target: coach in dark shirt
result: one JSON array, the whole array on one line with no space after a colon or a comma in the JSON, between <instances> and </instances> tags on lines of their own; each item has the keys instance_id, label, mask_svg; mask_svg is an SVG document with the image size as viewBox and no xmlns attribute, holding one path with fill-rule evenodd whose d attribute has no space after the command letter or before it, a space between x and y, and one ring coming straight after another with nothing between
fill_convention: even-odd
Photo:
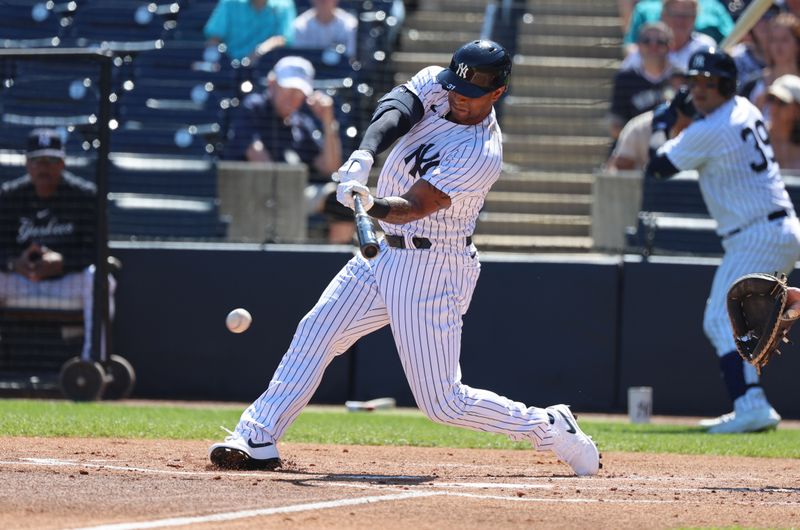
<instances>
[{"instance_id":1,"label":"coach in dark shirt","mask_svg":"<svg viewBox=\"0 0 800 530\"><path fill-rule=\"evenodd\" d=\"M27 174L4 184L0 190L0 258L6 265L7 271L17 273L33 281L39 281L82 270L92 264L95 254L95 226L96 190L94 184L65 171L64 154L58 132L50 129L37 129L29 136L26 166Z\"/></svg>"},{"instance_id":2,"label":"coach in dark shirt","mask_svg":"<svg viewBox=\"0 0 800 530\"><path fill-rule=\"evenodd\" d=\"M5 263L5 269L0 274L0 306L60 309L84 309L84 357L90 354L94 268L93 264L96 254L96 189L94 184L66 171L62 139L58 131L51 129L35 129L29 135L26 156L27 175L5 183L0 188L0 263ZM115 286L113 278L109 277L109 294L113 293ZM113 313L113 302L109 306Z\"/></svg>"}]
</instances>

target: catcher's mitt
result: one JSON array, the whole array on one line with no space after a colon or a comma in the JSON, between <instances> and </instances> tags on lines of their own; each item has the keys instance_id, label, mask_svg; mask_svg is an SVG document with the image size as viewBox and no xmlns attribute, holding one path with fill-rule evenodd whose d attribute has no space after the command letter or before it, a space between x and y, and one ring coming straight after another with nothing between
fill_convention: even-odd
<instances>
[{"instance_id":1,"label":"catcher's mitt","mask_svg":"<svg viewBox=\"0 0 800 530\"><path fill-rule=\"evenodd\" d=\"M800 312L793 308L787 311L787 302L789 290L785 274L778 277L769 274L753 273L737 279L729 289L727 297L727 305L738 352L744 360L754 365L759 373L763 367L767 365L774 353L780 354L779 347L784 342L789 342L786 334L794 323L800 316Z\"/></svg>"}]
</instances>

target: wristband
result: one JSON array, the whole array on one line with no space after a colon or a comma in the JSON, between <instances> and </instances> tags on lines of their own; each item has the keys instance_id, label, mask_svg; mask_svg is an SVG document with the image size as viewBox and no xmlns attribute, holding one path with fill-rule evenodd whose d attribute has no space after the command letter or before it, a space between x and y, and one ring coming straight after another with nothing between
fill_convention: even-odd
<instances>
[{"instance_id":1,"label":"wristband","mask_svg":"<svg viewBox=\"0 0 800 530\"><path fill-rule=\"evenodd\" d=\"M367 212L368 215L375 218L382 219L388 216L391 208L388 202L385 198L375 198L373 205Z\"/></svg>"}]
</instances>

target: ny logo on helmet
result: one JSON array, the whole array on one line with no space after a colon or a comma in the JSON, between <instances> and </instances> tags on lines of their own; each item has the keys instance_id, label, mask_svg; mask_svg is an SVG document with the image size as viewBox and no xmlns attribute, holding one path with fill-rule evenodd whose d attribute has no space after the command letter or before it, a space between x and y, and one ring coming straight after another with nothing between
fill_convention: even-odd
<instances>
[{"instance_id":1,"label":"ny logo on helmet","mask_svg":"<svg viewBox=\"0 0 800 530\"><path fill-rule=\"evenodd\" d=\"M468 65L467 65L463 63L459 63L456 72L459 77L466 79L467 77Z\"/></svg>"},{"instance_id":2,"label":"ny logo on helmet","mask_svg":"<svg viewBox=\"0 0 800 530\"><path fill-rule=\"evenodd\" d=\"M703 68L704 66L704 61L705 57L702 55L699 55L695 56L692 62L692 67L698 69Z\"/></svg>"},{"instance_id":3,"label":"ny logo on helmet","mask_svg":"<svg viewBox=\"0 0 800 530\"><path fill-rule=\"evenodd\" d=\"M40 146L45 147L49 147L51 144L51 140L50 136L46 133L40 133L39 136L38 141Z\"/></svg>"}]
</instances>

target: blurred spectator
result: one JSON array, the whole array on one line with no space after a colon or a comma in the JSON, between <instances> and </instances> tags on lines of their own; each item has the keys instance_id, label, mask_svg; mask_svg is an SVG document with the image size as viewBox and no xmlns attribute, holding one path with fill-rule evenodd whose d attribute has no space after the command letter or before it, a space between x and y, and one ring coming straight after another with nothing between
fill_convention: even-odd
<instances>
[{"instance_id":1,"label":"blurred spectator","mask_svg":"<svg viewBox=\"0 0 800 530\"><path fill-rule=\"evenodd\" d=\"M695 51L707 49L716 45L714 39L704 34L693 31L698 7L697 0L664 0L663 9L658 11L663 21L672 31L672 40L669 51L669 61L675 67L683 71L687 69L688 59ZM642 60L638 49L634 49L623 62L622 68L632 68L637 66ZM637 5L637 10L642 3L651 3L653 0L642 0ZM711 0L716 4L718 0ZM641 24L635 26L640 29Z\"/></svg>"},{"instance_id":2,"label":"blurred spectator","mask_svg":"<svg viewBox=\"0 0 800 530\"><path fill-rule=\"evenodd\" d=\"M623 42L628 46L636 42L636 37L642 24L655 21L660 19L667 23L675 34L676 45L679 49L683 45L681 42L683 38L669 20L669 16L687 20L691 19L691 25L687 34L693 29L709 37L716 43L726 37L733 27L733 20L727 8L718 0L644 0L639 0L633 10L630 23ZM674 9L674 15L670 15L661 11L668 11ZM688 62L690 53L685 57ZM681 66L686 67L685 61Z\"/></svg>"},{"instance_id":3,"label":"blurred spectator","mask_svg":"<svg viewBox=\"0 0 800 530\"><path fill-rule=\"evenodd\" d=\"M740 87L740 93L756 105L765 115L765 119L769 120L768 109L766 103L766 89L780 76L789 74L800 75L800 19L790 13L783 13L770 20L769 29L768 52L771 65L764 69L761 77L752 80Z\"/></svg>"},{"instance_id":4,"label":"blurred spectator","mask_svg":"<svg viewBox=\"0 0 800 530\"><path fill-rule=\"evenodd\" d=\"M96 249L96 189L94 184L66 171L62 136L55 129L35 129L30 133L27 144L26 163L27 174L17 179L4 183L0 191L0 258L5 266L0 275L0 306L20 308L55 309L84 309L84 337L83 358L88 359L91 354L93 292ZM115 282L109 275L109 295L113 296ZM113 315L113 297L108 308Z\"/></svg>"},{"instance_id":5,"label":"blurred spectator","mask_svg":"<svg viewBox=\"0 0 800 530\"><path fill-rule=\"evenodd\" d=\"M336 189L329 177L342 163L342 151L338 123L335 118L332 97L313 89L314 69L310 62L300 57L288 56L279 60L267 76L267 91L260 94L252 94L245 99L228 132L228 141L224 154L225 158L253 161L268 161L306 164L309 169L310 193L315 197L319 197L309 213L324 209L329 221L329 242L351 243L353 232L352 215L347 208L337 208L329 193ZM331 199L322 204L325 198Z\"/></svg>"},{"instance_id":6,"label":"blurred spectator","mask_svg":"<svg viewBox=\"0 0 800 530\"><path fill-rule=\"evenodd\" d=\"M789 12L796 16L800 16L800 0L784 0L784 8Z\"/></svg>"},{"instance_id":7,"label":"blurred spectator","mask_svg":"<svg viewBox=\"0 0 800 530\"><path fill-rule=\"evenodd\" d=\"M770 109L769 135L771 140L775 156L781 168L791 170L800 170L800 77L793 75L783 75L774 81L768 89L767 102Z\"/></svg>"},{"instance_id":8,"label":"blurred spectator","mask_svg":"<svg viewBox=\"0 0 800 530\"><path fill-rule=\"evenodd\" d=\"M632 14L634 8L637 3L637 0L617 0L618 10L622 32L626 33L629 27L630 22Z\"/></svg>"},{"instance_id":9,"label":"blurred spectator","mask_svg":"<svg viewBox=\"0 0 800 530\"><path fill-rule=\"evenodd\" d=\"M346 11L338 7L339 0L312 0L313 7L298 16L293 23L294 37L294 47L323 49L344 45L343 53L351 57L355 55L356 43L356 37L358 22L357 18Z\"/></svg>"},{"instance_id":10,"label":"blurred spectator","mask_svg":"<svg viewBox=\"0 0 800 530\"><path fill-rule=\"evenodd\" d=\"M780 8L773 4L767 10L743 40L734 47L731 54L736 64L740 88L746 86L763 75L763 70L769 63L768 47L769 41L769 29L771 20L780 13Z\"/></svg>"},{"instance_id":11,"label":"blurred spectator","mask_svg":"<svg viewBox=\"0 0 800 530\"><path fill-rule=\"evenodd\" d=\"M210 46L216 46L223 42L230 59L257 58L275 48L292 44L292 23L297 15L294 0L220 0L205 25L204 32Z\"/></svg>"},{"instance_id":12,"label":"blurred spectator","mask_svg":"<svg viewBox=\"0 0 800 530\"><path fill-rule=\"evenodd\" d=\"M668 59L669 46L672 40L672 32L662 21L642 25L638 42L640 60L637 65L629 69L623 69L615 75L609 120L609 134L616 139L623 126L633 117L653 108L665 100L664 90L669 86L670 77L673 71Z\"/></svg>"},{"instance_id":13,"label":"blurred spectator","mask_svg":"<svg viewBox=\"0 0 800 530\"><path fill-rule=\"evenodd\" d=\"M648 111L634 117L623 127L612 153L606 165L608 170L612 172L626 170L642 170L649 159L649 151L652 132L653 111ZM676 107L678 111L676 123L671 131L674 136L688 126L695 117L696 113L689 98L686 98ZM670 79L676 94L686 82L686 77L682 75L675 75Z\"/></svg>"}]
</instances>

